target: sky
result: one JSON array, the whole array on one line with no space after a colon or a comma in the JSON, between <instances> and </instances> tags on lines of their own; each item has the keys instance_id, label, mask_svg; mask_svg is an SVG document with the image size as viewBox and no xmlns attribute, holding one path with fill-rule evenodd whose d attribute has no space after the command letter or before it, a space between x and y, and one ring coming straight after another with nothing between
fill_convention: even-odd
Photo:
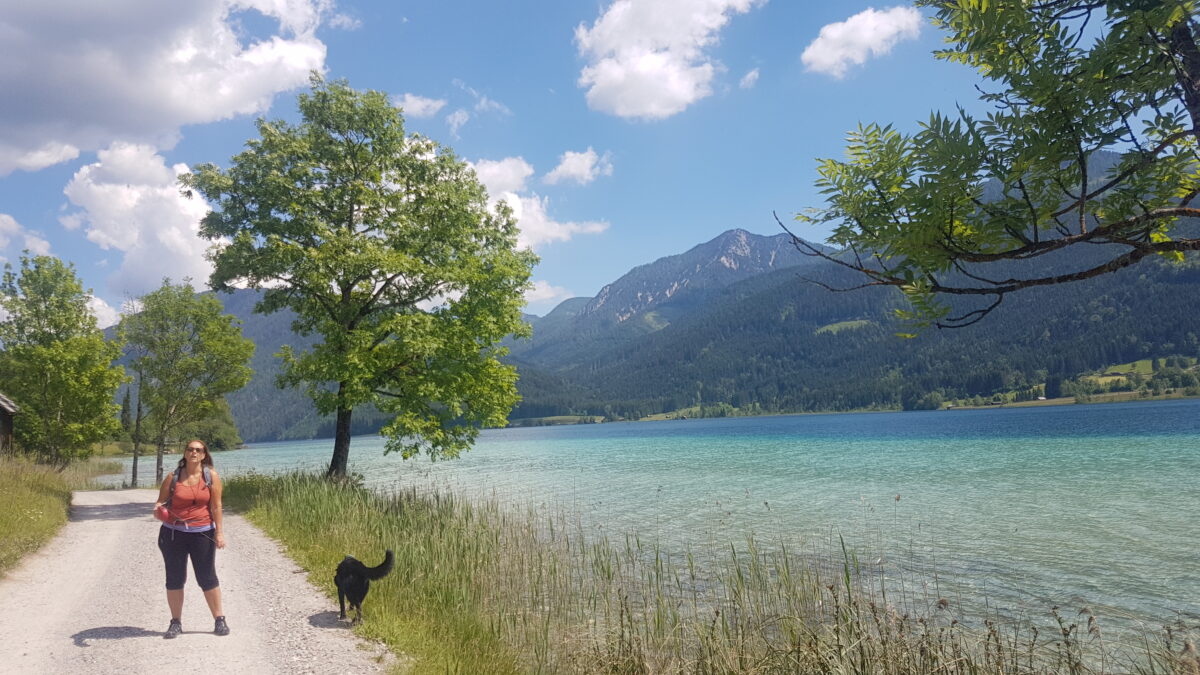
<instances>
[{"instance_id":1,"label":"sky","mask_svg":"<svg viewBox=\"0 0 1200 675\"><path fill-rule=\"evenodd\" d=\"M860 123L883 122L911 132L934 110L977 109L976 73L933 58L944 37L921 11L906 5L800 0L510 0L503 2L428 0L0 0L0 184L0 263L18 264L23 251L54 255L74 264L102 327L117 322L121 309L168 278L205 287L211 267L196 231L208 205L180 194L177 178L205 161L225 166L256 133L254 123L260 117L296 120L295 94L306 89L312 70L361 90L383 90L404 113L406 129L436 140L473 165L493 201L506 200L518 217L522 243L540 256L526 310L540 316L568 297L591 296L635 266L685 251L734 227L765 235L781 233L772 213L789 222L796 212L823 204L815 186L818 158L842 157L846 134ZM821 241L829 232L797 224L800 236Z\"/></svg>"}]
</instances>

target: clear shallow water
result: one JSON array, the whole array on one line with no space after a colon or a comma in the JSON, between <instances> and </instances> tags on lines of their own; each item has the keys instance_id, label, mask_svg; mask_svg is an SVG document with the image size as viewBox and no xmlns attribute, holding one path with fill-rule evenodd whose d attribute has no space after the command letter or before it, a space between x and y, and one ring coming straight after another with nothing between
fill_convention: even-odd
<instances>
[{"instance_id":1,"label":"clear shallow water","mask_svg":"<svg viewBox=\"0 0 1200 675\"><path fill-rule=\"evenodd\" d=\"M638 532L674 551L688 544L744 542L748 532L764 543L785 543L794 548L841 533L850 547L882 558L885 569L938 570L952 591L975 605L985 600L1006 615L1043 615L1053 604L1074 610L1086 605L1102 616L1123 616L1156 623L1182 617L1193 625L1200 619L1200 399L1122 404L956 411L766 417L489 430L458 460L433 462L384 456L382 439L356 436L351 447L351 468L381 491L411 486L454 491L565 511L594 532ZM327 440L261 444L214 457L224 474L326 468L333 443ZM140 466L153 479L153 458Z\"/></svg>"}]
</instances>

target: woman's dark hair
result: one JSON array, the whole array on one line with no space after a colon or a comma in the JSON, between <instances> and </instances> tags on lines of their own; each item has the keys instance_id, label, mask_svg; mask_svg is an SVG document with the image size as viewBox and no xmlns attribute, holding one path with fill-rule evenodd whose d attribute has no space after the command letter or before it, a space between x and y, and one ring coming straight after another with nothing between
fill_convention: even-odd
<instances>
[{"instance_id":1,"label":"woman's dark hair","mask_svg":"<svg viewBox=\"0 0 1200 675\"><path fill-rule=\"evenodd\" d=\"M205 442L199 439L194 439L189 441L185 444L184 455L179 461L177 465L177 469L183 469L186 465L186 447L199 443L204 449L204 455L201 461L202 466L212 467L213 463L210 450Z\"/></svg>"}]
</instances>

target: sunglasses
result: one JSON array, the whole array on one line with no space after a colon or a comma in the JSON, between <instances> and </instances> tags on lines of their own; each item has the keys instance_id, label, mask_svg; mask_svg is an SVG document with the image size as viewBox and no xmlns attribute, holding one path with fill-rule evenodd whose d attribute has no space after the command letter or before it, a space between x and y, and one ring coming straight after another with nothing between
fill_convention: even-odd
<instances>
[{"instance_id":1,"label":"sunglasses","mask_svg":"<svg viewBox=\"0 0 1200 675\"><path fill-rule=\"evenodd\" d=\"M200 447L190 447L185 450L188 452L205 452L205 449Z\"/></svg>"}]
</instances>

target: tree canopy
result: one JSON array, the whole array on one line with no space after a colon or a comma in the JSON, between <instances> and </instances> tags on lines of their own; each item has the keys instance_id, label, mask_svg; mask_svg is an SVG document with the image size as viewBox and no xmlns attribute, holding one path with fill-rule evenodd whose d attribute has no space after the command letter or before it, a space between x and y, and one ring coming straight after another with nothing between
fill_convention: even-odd
<instances>
[{"instance_id":1,"label":"tree canopy","mask_svg":"<svg viewBox=\"0 0 1200 675\"><path fill-rule=\"evenodd\" d=\"M961 326L981 319L1013 291L1082 280L1121 269L1155 254L1177 260L1200 247L1189 219L1200 215L1193 203L1200 190L1196 141L1200 128L1200 50L1197 46L1196 2L1189 0L918 0L917 5L934 9L934 24L947 32L947 45L935 57L976 68L985 81L980 97L992 110L985 115L935 113L911 135L886 125L865 124L850 133L845 159L820 161L817 185L826 196L826 205L797 215L801 222L835 226L828 242L844 250L830 254L793 237L800 249L862 273L865 286L897 286L909 296L913 311L907 315L918 325ZM976 297L975 303L948 302L952 296Z\"/></svg>"},{"instance_id":2,"label":"tree canopy","mask_svg":"<svg viewBox=\"0 0 1200 675\"><path fill-rule=\"evenodd\" d=\"M502 337L527 331L519 315L535 255L516 248L517 226L508 208L491 206L472 169L446 148L424 137L405 134L402 114L381 91L356 92L343 82L326 82L314 74L311 91L299 96L300 123L258 120L258 134L225 170L208 163L181 179L186 192L197 191L214 206L202 223L201 234L216 242L212 288L225 291L241 285L265 290L256 311L267 313L287 307L296 312L295 331L321 338L309 351L284 348L282 385L304 386L320 412L338 414L330 476L346 473L353 409L370 402L394 419L385 429L388 451L451 457L470 445L482 425L502 425L517 399L515 369L500 362Z\"/></svg>"},{"instance_id":3,"label":"tree canopy","mask_svg":"<svg viewBox=\"0 0 1200 675\"><path fill-rule=\"evenodd\" d=\"M23 411L14 433L18 447L41 461L63 467L75 459L88 457L94 443L110 438L119 427L114 396L125 375L122 368L113 364L120 354L120 345L105 340L87 303L91 292L83 289L72 266L52 256L22 256L19 275L7 264L0 288L0 307L8 314L0 324L0 370L6 392Z\"/></svg>"},{"instance_id":4,"label":"tree canopy","mask_svg":"<svg viewBox=\"0 0 1200 675\"><path fill-rule=\"evenodd\" d=\"M149 410L145 421L156 444L156 484L163 479L163 450L172 436L219 413L225 413L223 395L245 386L253 373L247 364L254 351L254 342L243 337L236 318L223 313L221 302L211 295L198 295L187 281L176 286L165 280L162 287L140 298L140 311L125 316L119 328L134 357L131 366L137 375L138 401Z\"/></svg>"}]
</instances>

